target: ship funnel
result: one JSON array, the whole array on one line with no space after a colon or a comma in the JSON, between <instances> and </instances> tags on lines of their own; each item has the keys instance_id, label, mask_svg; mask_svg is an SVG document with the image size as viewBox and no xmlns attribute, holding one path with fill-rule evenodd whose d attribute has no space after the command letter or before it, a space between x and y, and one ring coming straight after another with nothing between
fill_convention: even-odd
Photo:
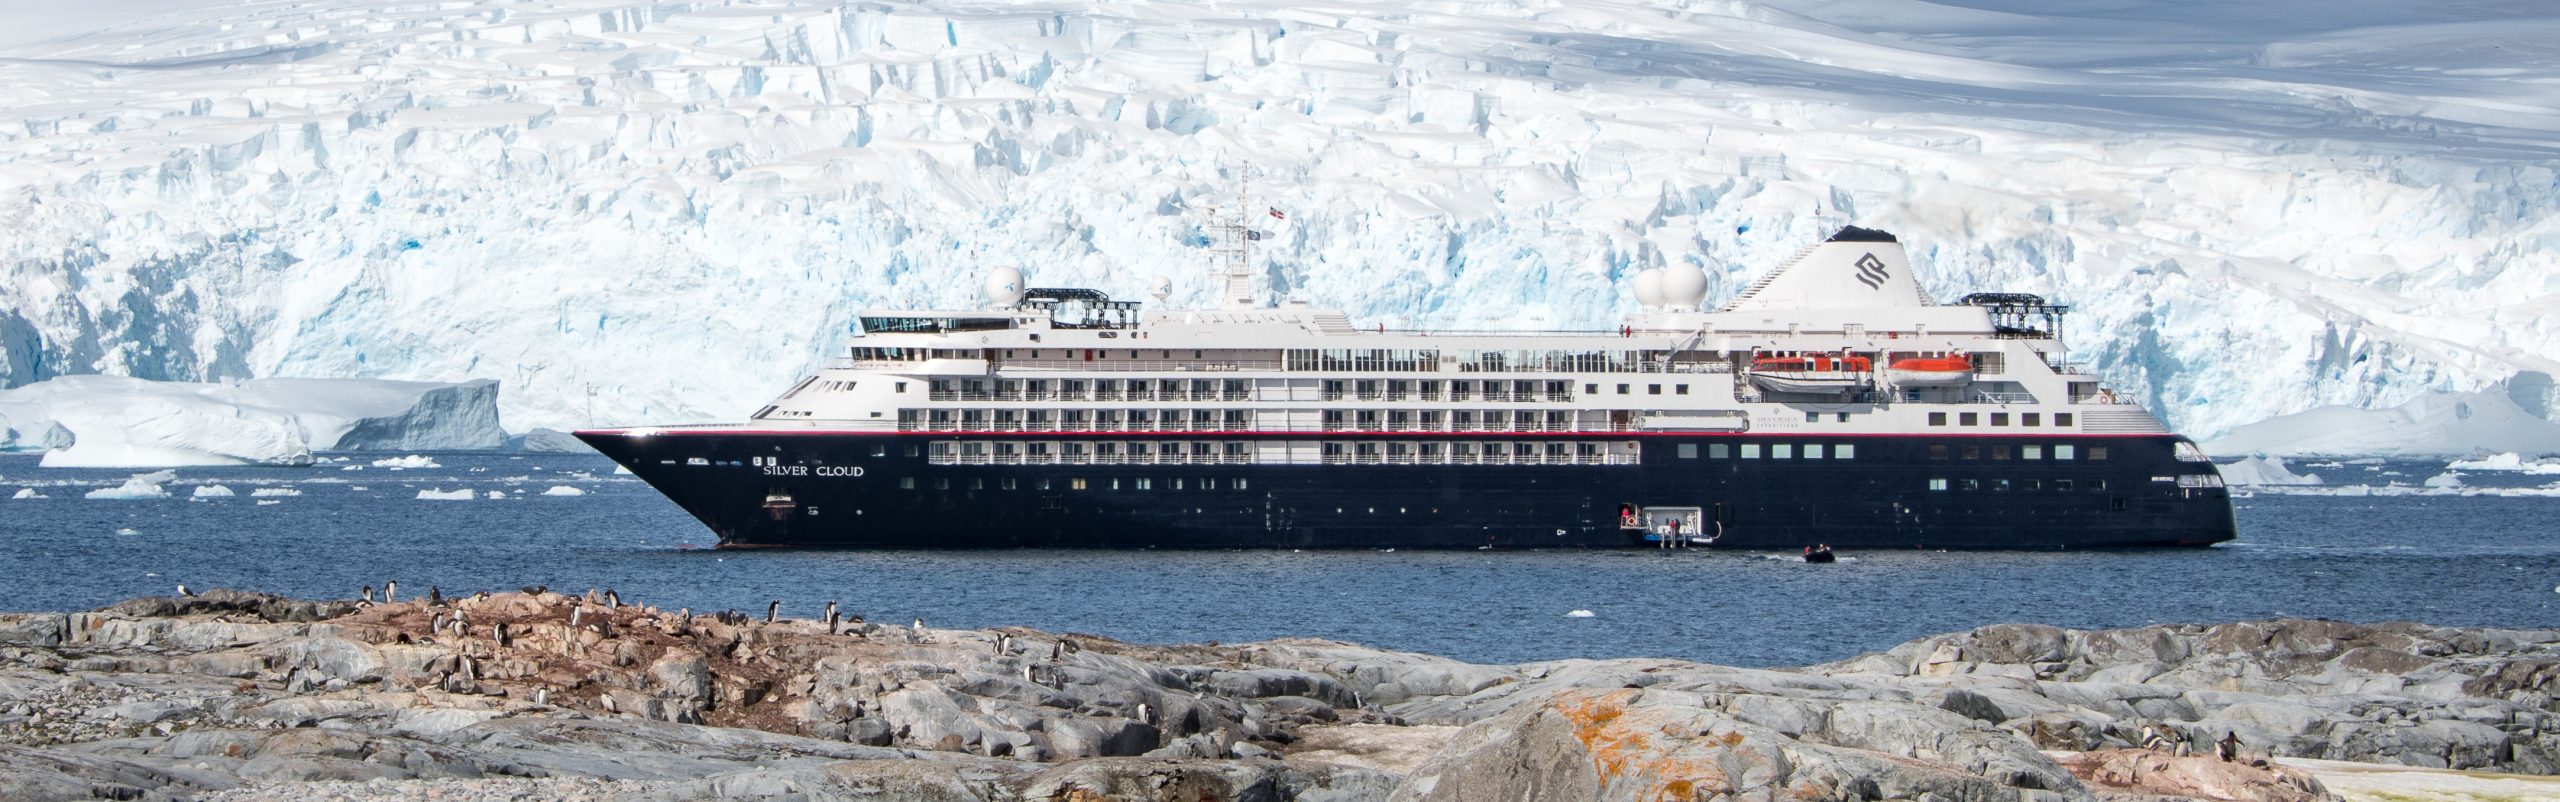
<instances>
[{"instance_id":1,"label":"ship funnel","mask_svg":"<svg viewBox=\"0 0 2560 802\"><path fill-rule=\"evenodd\" d=\"M1917 285L1902 244L1889 232L1848 226L1763 279L1724 306L1723 311L1909 307L1932 306Z\"/></svg>"}]
</instances>

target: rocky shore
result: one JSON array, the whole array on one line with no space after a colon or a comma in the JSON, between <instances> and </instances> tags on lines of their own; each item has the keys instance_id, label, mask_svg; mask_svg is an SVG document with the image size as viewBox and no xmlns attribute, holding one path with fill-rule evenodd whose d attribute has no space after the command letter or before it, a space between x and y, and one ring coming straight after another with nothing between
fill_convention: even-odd
<instances>
[{"instance_id":1,"label":"rocky shore","mask_svg":"<svg viewBox=\"0 0 2560 802\"><path fill-rule=\"evenodd\" d=\"M368 604L214 590L194 597L134 599L92 612L0 615L0 799L403 800L419 799L1418 800L1558 799L2123 800L2174 798L2307 802L2338 798L2307 765L2329 762L2538 775L2560 774L2560 633L2288 620L2095 631L2007 625L1927 638L1837 663L1786 670L1739 669L1660 659L1571 660L1494 667L1312 639L1229 645L1150 646L1016 629L961 631L853 619L659 609L598 593L517 592ZM2225 736L2238 739L2233 761L2214 756Z\"/></svg>"}]
</instances>

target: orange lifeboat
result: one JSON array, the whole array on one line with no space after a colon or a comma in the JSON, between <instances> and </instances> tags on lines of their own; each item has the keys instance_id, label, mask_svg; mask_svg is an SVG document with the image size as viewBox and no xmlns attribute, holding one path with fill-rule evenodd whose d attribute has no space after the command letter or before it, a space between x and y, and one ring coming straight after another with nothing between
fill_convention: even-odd
<instances>
[{"instance_id":1,"label":"orange lifeboat","mask_svg":"<svg viewBox=\"0 0 2560 802\"><path fill-rule=\"evenodd\" d=\"M1968 357L1958 355L1937 357L1910 357L1889 361L1886 372L1888 380L1895 386L1908 387L1954 386L1971 383L1975 371Z\"/></svg>"},{"instance_id":2,"label":"orange lifeboat","mask_svg":"<svg viewBox=\"0 0 2560 802\"><path fill-rule=\"evenodd\" d=\"M1872 361L1869 357L1851 354L1776 356L1755 358L1750 365L1751 381L1765 391L1802 394L1843 395L1868 387L1872 381Z\"/></svg>"}]
</instances>

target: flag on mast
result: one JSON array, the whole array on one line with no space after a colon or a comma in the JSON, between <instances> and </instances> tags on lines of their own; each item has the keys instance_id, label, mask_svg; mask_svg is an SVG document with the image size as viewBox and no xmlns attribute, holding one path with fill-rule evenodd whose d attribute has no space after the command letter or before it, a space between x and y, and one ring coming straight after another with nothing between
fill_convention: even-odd
<instances>
[{"instance_id":1,"label":"flag on mast","mask_svg":"<svg viewBox=\"0 0 2560 802\"><path fill-rule=\"evenodd\" d=\"M1268 212L1270 216L1276 219L1286 219L1286 215L1282 211L1275 208L1270 208Z\"/></svg>"}]
</instances>

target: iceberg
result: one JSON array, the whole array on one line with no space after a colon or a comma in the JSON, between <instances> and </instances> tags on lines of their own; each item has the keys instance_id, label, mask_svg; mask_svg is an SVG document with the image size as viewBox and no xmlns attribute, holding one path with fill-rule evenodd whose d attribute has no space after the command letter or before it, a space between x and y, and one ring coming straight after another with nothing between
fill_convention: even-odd
<instances>
[{"instance_id":1,"label":"iceberg","mask_svg":"<svg viewBox=\"0 0 2560 802\"><path fill-rule=\"evenodd\" d=\"M191 497L197 499L220 498L230 498L236 495L230 488L220 485L199 485L192 490Z\"/></svg>"},{"instance_id":2,"label":"iceberg","mask_svg":"<svg viewBox=\"0 0 2560 802\"><path fill-rule=\"evenodd\" d=\"M468 489L461 489L450 491L439 489L426 489L418 491L416 498L420 500L465 501L471 500L476 497L475 493Z\"/></svg>"},{"instance_id":3,"label":"iceberg","mask_svg":"<svg viewBox=\"0 0 2560 802\"><path fill-rule=\"evenodd\" d=\"M2517 450L2538 453L2560 453L2560 426L2519 405L2513 394L2500 389L2468 393L2431 393L2387 409L2362 409L2345 406L2325 406L2241 426L2220 437L2199 443L2210 454L2360 455L2451 457L2493 451Z\"/></svg>"},{"instance_id":4,"label":"iceberg","mask_svg":"<svg viewBox=\"0 0 2560 802\"><path fill-rule=\"evenodd\" d=\"M120 486L93 490L84 494L84 498L107 500L147 500L166 499L172 497L162 485L176 478L172 471L163 471L133 475Z\"/></svg>"},{"instance_id":5,"label":"iceberg","mask_svg":"<svg viewBox=\"0 0 2560 802\"><path fill-rule=\"evenodd\" d=\"M566 497L587 495L586 491L575 487L563 485L554 485L541 493L545 496L557 496Z\"/></svg>"},{"instance_id":6,"label":"iceberg","mask_svg":"<svg viewBox=\"0 0 2560 802\"><path fill-rule=\"evenodd\" d=\"M268 487L269 488L255 488L250 495L255 498L301 497L302 492L296 489Z\"/></svg>"},{"instance_id":7,"label":"iceberg","mask_svg":"<svg viewBox=\"0 0 2560 802\"><path fill-rule=\"evenodd\" d=\"M49 498L39 493L36 489L31 487L18 489L18 491L10 497L17 500L38 499Z\"/></svg>"},{"instance_id":8,"label":"iceberg","mask_svg":"<svg viewBox=\"0 0 2560 802\"><path fill-rule=\"evenodd\" d=\"M2323 484L2322 478L2315 474L2295 474L2288 469L2283 458L2274 456L2253 456L2218 467L2225 484L2236 486L2290 486Z\"/></svg>"},{"instance_id":9,"label":"iceberg","mask_svg":"<svg viewBox=\"0 0 2560 802\"><path fill-rule=\"evenodd\" d=\"M48 435L25 446L48 448L41 463L48 467L157 467L312 464L313 449L495 448L507 441L497 422L495 381L441 383L343 379L257 379L222 383L155 382L127 376L64 376L0 392L0 415L18 423L41 424Z\"/></svg>"},{"instance_id":10,"label":"iceberg","mask_svg":"<svg viewBox=\"0 0 2560 802\"><path fill-rule=\"evenodd\" d=\"M421 455L409 455L401 457L375 460L371 463L373 467L387 468L396 470L407 469L427 469L443 467L432 458Z\"/></svg>"}]
</instances>

